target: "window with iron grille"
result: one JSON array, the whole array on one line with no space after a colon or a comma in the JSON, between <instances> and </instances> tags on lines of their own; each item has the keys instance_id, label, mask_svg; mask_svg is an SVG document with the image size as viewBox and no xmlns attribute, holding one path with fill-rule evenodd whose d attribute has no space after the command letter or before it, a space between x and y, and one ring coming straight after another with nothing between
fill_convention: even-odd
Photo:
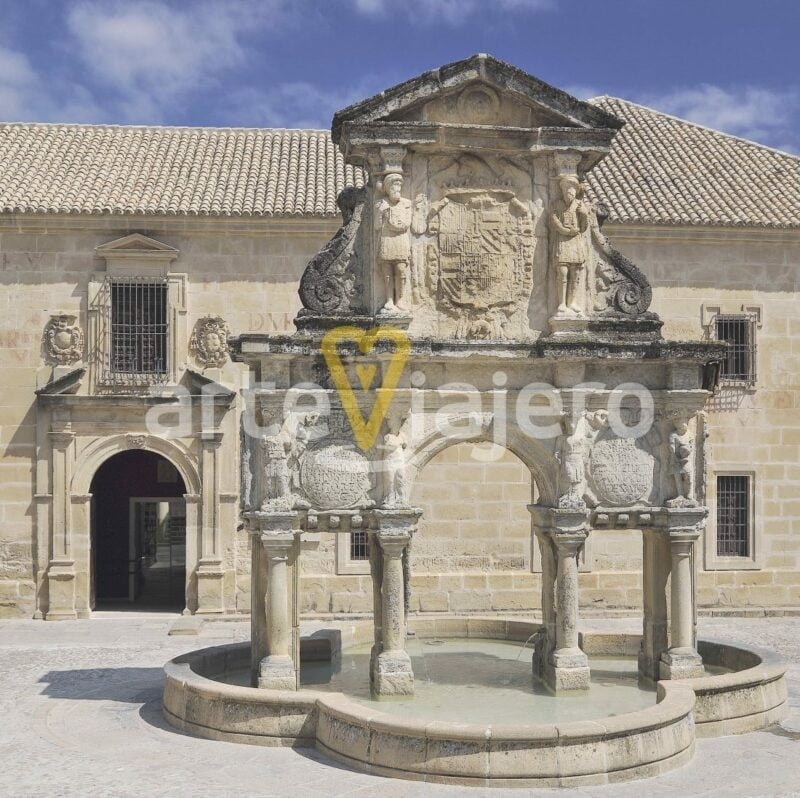
<instances>
[{"instance_id":1,"label":"window with iron grille","mask_svg":"<svg viewBox=\"0 0 800 798\"><path fill-rule=\"evenodd\" d=\"M746 475L717 475L717 557L750 557L750 477Z\"/></svg>"},{"instance_id":2,"label":"window with iron grille","mask_svg":"<svg viewBox=\"0 0 800 798\"><path fill-rule=\"evenodd\" d=\"M109 301L110 325L109 376L113 379L143 378L153 380L164 378L167 373L168 329L167 284L165 279L127 278L111 280Z\"/></svg>"},{"instance_id":3,"label":"window with iron grille","mask_svg":"<svg viewBox=\"0 0 800 798\"><path fill-rule=\"evenodd\" d=\"M369 559L369 551L368 536L366 532L361 530L355 530L350 532L350 559L353 561L363 561Z\"/></svg>"},{"instance_id":4,"label":"window with iron grille","mask_svg":"<svg viewBox=\"0 0 800 798\"><path fill-rule=\"evenodd\" d=\"M756 366L755 319L747 314L717 315L714 320L714 326L717 339L729 343L726 359L722 361L720 377L723 382L753 385L756 380Z\"/></svg>"}]
</instances>

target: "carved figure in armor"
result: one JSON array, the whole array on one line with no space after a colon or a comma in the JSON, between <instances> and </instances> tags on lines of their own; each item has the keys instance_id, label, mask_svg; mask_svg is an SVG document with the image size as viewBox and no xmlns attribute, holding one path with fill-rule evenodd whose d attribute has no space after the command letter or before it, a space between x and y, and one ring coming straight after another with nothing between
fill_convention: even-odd
<instances>
[{"instance_id":1,"label":"carved figure in armor","mask_svg":"<svg viewBox=\"0 0 800 798\"><path fill-rule=\"evenodd\" d=\"M319 413L307 413L295 419L290 431L290 442L287 465L290 476L290 487L294 494L296 506L306 506L306 502L301 498L302 490L300 483L300 461L308 446L313 436L313 429L319 418Z\"/></svg>"},{"instance_id":2,"label":"carved figure in armor","mask_svg":"<svg viewBox=\"0 0 800 798\"><path fill-rule=\"evenodd\" d=\"M559 185L562 193L562 198L555 201L550 219L550 225L554 240L553 249L553 263L557 270L558 313L566 313L570 310L577 315L582 313L580 289L582 276L587 258L587 252L584 234L590 224L585 204L578 197L580 185L577 176L566 176L561 178Z\"/></svg>"},{"instance_id":3,"label":"carved figure in armor","mask_svg":"<svg viewBox=\"0 0 800 798\"><path fill-rule=\"evenodd\" d=\"M266 497L261 509L290 509L292 502L288 458L291 446L291 436L288 418L276 434L263 436L262 443L265 460Z\"/></svg>"},{"instance_id":4,"label":"carved figure in armor","mask_svg":"<svg viewBox=\"0 0 800 798\"><path fill-rule=\"evenodd\" d=\"M568 413L562 417L561 422L563 433L558 439L556 449L556 457L561 466L561 473L559 481L559 508L582 509L586 508L585 495L587 490L586 469L585 465L587 445L587 438L581 418L576 419Z\"/></svg>"},{"instance_id":5,"label":"carved figure in armor","mask_svg":"<svg viewBox=\"0 0 800 798\"><path fill-rule=\"evenodd\" d=\"M411 252L409 231L411 226L413 213L412 202L401 195L403 178L399 173L387 174L383 181L384 198L378 202L376 215L379 226L380 234L378 249L378 260L382 274L387 298L383 310L389 312L396 309L405 310L409 276L409 267Z\"/></svg>"},{"instance_id":6,"label":"carved figure in armor","mask_svg":"<svg viewBox=\"0 0 800 798\"><path fill-rule=\"evenodd\" d=\"M668 440L670 456L670 462L669 473L673 480L676 497L666 502L667 506L694 506L696 503L692 495L693 494L692 441L687 418L680 418L675 421L673 430L669 434Z\"/></svg>"},{"instance_id":7,"label":"carved figure in armor","mask_svg":"<svg viewBox=\"0 0 800 798\"><path fill-rule=\"evenodd\" d=\"M384 436L383 447L385 451L386 487L384 506L389 507L406 506L406 482L407 438L402 428L396 433L389 432Z\"/></svg>"}]
</instances>

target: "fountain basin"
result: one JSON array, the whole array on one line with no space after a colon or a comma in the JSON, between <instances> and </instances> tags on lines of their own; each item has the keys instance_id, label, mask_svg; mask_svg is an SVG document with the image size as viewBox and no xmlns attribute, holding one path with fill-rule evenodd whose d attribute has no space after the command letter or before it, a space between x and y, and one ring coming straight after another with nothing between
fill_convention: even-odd
<instances>
[{"instance_id":1,"label":"fountain basin","mask_svg":"<svg viewBox=\"0 0 800 798\"><path fill-rule=\"evenodd\" d=\"M713 666L744 669L688 680L662 681L657 684L656 704L615 716L541 724L513 723L457 723L398 715L341 693L303 688L295 692L245 687L221 681L249 666L249 643L226 645L185 654L167 663L163 713L178 728L201 737L262 745L314 746L340 762L366 772L419 780L478 785L547 786L608 783L656 775L683 764L692 757L695 737L749 731L778 721L787 711L784 671L764 654L706 640L699 649ZM413 624L417 637L524 640L538 628L534 623L497 619L416 619ZM583 635L586 651L596 655L632 655L639 648L637 635ZM351 645L365 640L372 624L350 624L346 632Z\"/></svg>"}]
</instances>

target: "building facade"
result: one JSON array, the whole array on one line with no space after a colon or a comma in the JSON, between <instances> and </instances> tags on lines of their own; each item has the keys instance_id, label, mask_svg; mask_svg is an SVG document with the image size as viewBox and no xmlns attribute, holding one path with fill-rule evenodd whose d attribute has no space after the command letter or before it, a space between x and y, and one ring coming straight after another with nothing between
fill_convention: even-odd
<instances>
[{"instance_id":1,"label":"building facade","mask_svg":"<svg viewBox=\"0 0 800 798\"><path fill-rule=\"evenodd\" d=\"M0 614L57 619L88 617L96 606L164 604L197 615L250 611L250 544L241 519L248 492L240 477L247 386L275 375L253 374L231 358L228 336L257 332L289 332L300 305L297 288L306 265L341 225L336 200L343 188L363 185L363 174L345 163L325 132L9 124L0 128L0 248L6 287L3 319L2 460L0 558ZM711 514L695 562L699 607L774 612L800 608L800 322L797 310L800 253L799 159L613 98L598 98L593 104L625 122L607 157L594 167L582 189L605 219L604 233L647 274L653 289L652 309L665 320L664 337L683 340L723 339L731 343L716 391L702 415L707 461L703 489ZM411 612L528 612L539 609L541 563L526 506L538 495L534 478L516 455L492 445L461 443L436 454L417 480L411 502L425 511L412 548ZM355 529L308 531L302 536L301 611L317 615L371 612L372 592L365 536ZM631 612L642 606L642 547L640 531L621 524L591 534L580 560L582 611Z\"/></svg>"}]
</instances>

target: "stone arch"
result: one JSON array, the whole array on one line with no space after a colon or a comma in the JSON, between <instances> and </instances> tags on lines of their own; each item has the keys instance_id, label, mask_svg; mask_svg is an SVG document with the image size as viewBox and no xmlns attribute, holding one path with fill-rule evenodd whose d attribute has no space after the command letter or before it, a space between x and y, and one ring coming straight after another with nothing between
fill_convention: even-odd
<instances>
[{"instance_id":1,"label":"stone arch","mask_svg":"<svg viewBox=\"0 0 800 798\"><path fill-rule=\"evenodd\" d=\"M557 485L559 470L559 465L552 452L540 441L526 434L515 424L508 423L505 428L505 443L500 445L518 457L530 471L539 493L539 502L546 506L555 506L557 499ZM435 430L424 436L413 447L408 463L407 477L409 495L413 489L417 476L424 466L435 456L451 446L461 443L497 443L492 436L492 423L475 424L474 432L454 438L442 435L439 431ZM464 414L463 421L469 420L469 414Z\"/></svg>"},{"instance_id":2,"label":"stone arch","mask_svg":"<svg viewBox=\"0 0 800 798\"><path fill-rule=\"evenodd\" d=\"M175 467L182 478L188 494L200 495L202 483L199 472L188 452L175 443L155 436L144 434L123 434L100 439L92 443L85 449L80 458L71 482L70 490L73 495L89 494L92 479L101 465L116 454L136 448L161 455Z\"/></svg>"}]
</instances>

